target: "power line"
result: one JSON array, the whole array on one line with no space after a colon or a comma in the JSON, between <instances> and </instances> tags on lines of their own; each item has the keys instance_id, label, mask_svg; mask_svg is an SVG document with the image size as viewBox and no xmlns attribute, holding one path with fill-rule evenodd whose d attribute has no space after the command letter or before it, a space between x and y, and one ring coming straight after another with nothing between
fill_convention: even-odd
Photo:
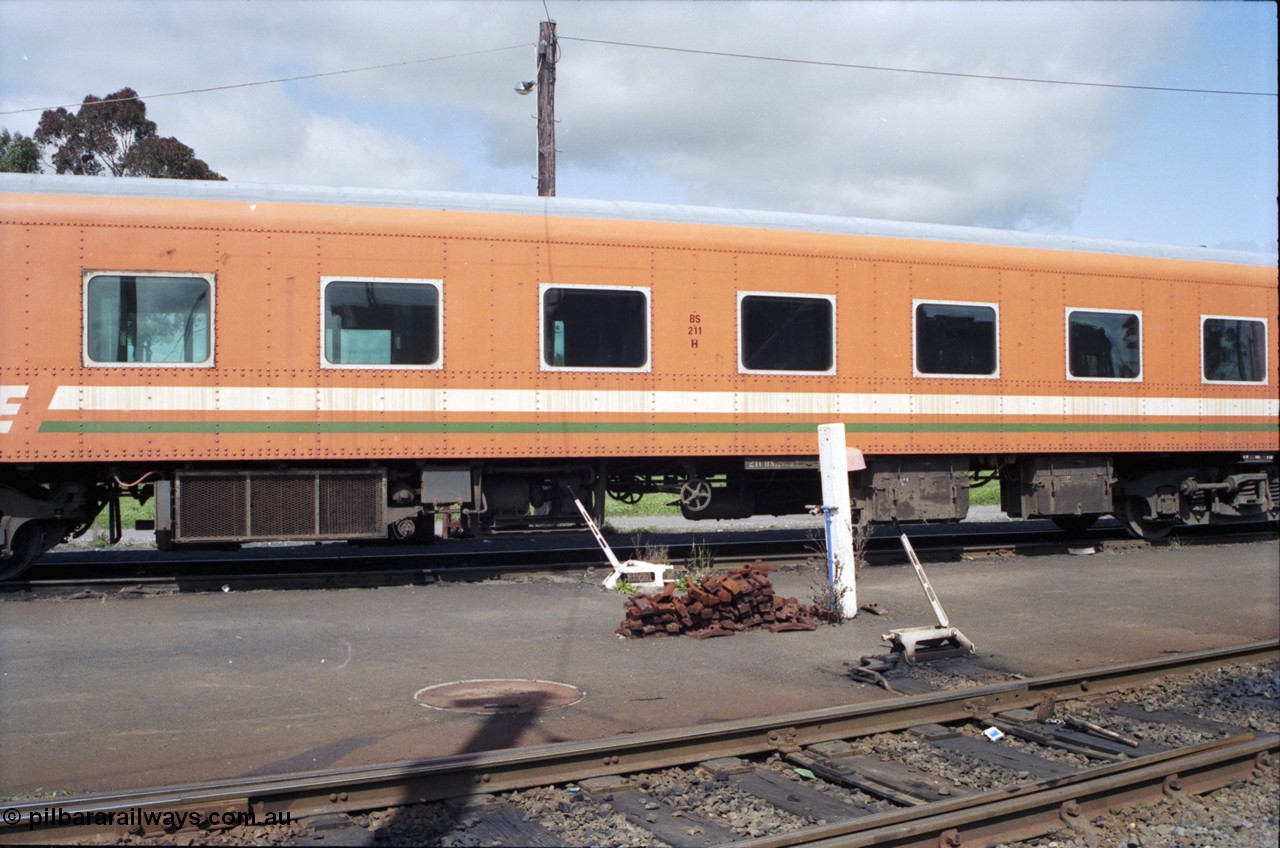
<instances>
[{"instance_id":1,"label":"power line","mask_svg":"<svg viewBox=\"0 0 1280 848\"><path fill-rule=\"evenodd\" d=\"M1126 84L1045 79L902 68L822 61L675 47L566 36L560 36L560 40L573 41L611 46L637 48L727 58L744 59L837 68L913 74L1026 83L1150 91L1224 95L1276 97L1276 92L1263 92L1132 85Z\"/></svg>"},{"instance_id":2,"label":"power line","mask_svg":"<svg viewBox=\"0 0 1280 848\"><path fill-rule=\"evenodd\" d=\"M280 78L144 95L131 98L119 98L94 101L94 105L133 100L150 100L158 98L229 90L328 77L379 70L383 70L407 66L495 53L516 49L524 49L528 47L528 43L463 53L390 63L351 69L323 72ZM60 108L73 108L86 105L82 103L73 103L52 106L36 107L5 111L0 111L0 116L37 112Z\"/></svg>"},{"instance_id":3,"label":"power line","mask_svg":"<svg viewBox=\"0 0 1280 848\"><path fill-rule=\"evenodd\" d=\"M567 36L559 36L557 40L718 57L846 69L1038 84L1162 92L1241 96L1276 97L1276 92L1265 92L1140 85L1033 78L891 67L707 50ZM143 95L133 98L98 100L94 104L105 104L132 99L149 100L157 98L223 91L388 69L488 54L526 48L527 43L483 50L355 68L255 81ZM81 102L1 111L0 116L14 115L60 108L73 108L85 105Z\"/></svg>"}]
</instances>

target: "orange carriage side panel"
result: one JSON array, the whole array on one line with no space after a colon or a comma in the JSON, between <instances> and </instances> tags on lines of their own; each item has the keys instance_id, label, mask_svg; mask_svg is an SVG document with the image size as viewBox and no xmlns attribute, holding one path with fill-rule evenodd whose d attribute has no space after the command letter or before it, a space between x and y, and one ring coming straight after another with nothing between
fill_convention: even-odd
<instances>
[{"instance_id":1,"label":"orange carriage side panel","mask_svg":"<svg viewBox=\"0 0 1280 848\"><path fill-rule=\"evenodd\" d=\"M1280 392L1280 329L1276 322L1280 314L1280 287L1276 283L1273 270L1273 278L1261 287L1247 283L1243 278L1217 281L1197 286L1193 297L1189 294L1182 299L1185 311L1195 310L1194 321L1185 339L1180 339L1185 371L1192 376L1186 391L1198 395L1204 405L1227 405L1261 397L1275 398ZM1266 325L1266 358L1268 370L1265 384L1210 382L1204 380L1201 320L1206 317L1248 318L1264 321ZM1263 451L1280 449L1280 428L1274 427L1263 433L1248 434L1232 432L1232 422L1221 415L1206 415L1201 422L1200 441L1206 448L1230 450L1241 449Z\"/></svg>"},{"instance_id":2,"label":"orange carriage side panel","mask_svg":"<svg viewBox=\"0 0 1280 848\"><path fill-rule=\"evenodd\" d=\"M1048 319L1052 321L1052 331L1061 341L1061 356L1043 364L1043 370L1054 377L1051 388L1079 406L1080 412L1073 416L1063 416L1063 424L1073 424L1063 442L1066 449L1073 451L1103 453L1154 448L1150 434L1114 429L1124 423L1104 413L1107 402L1120 402L1125 398L1138 397L1152 389L1149 380L1134 380L1072 378L1068 377L1067 316L1069 310L1095 310L1139 313L1143 311L1147 295L1143 279L1137 276L1114 273L1111 268L1085 273L1065 273L1062 277L1062 295L1060 305ZM1143 351L1144 368L1149 366L1150 351Z\"/></svg>"},{"instance_id":3,"label":"orange carriage side panel","mask_svg":"<svg viewBox=\"0 0 1280 848\"><path fill-rule=\"evenodd\" d=\"M408 423L430 423L427 410L387 401L387 397L413 390L433 390L443 387L442 369L381 369L374 367L321 367L324 319L320 305L322 280L381 281L429 281L442 284L444 317L449 318L449 306L462 299L451 299L446 270L447 256L446 240L432 230L384 232L390 228L354 221L354 232L332 228L320 233L317 266L310 283L314 292L312 305L314 350L308 357L318 371L317 384L322 390L340 398L362 391L375 390L380 392L353 406L317 404L318 451L340 458L362 460L411 456L437 456L444 452L441 434L417 431ZM448 368L448 346L441 348L442 364ZM370 425L351 431L352 422ZM449 337L447 331L442 335L447 344Z\"/></svg>"},{"instance_id":4,"label":"orange carriage side panel","mask_svg":"<svg viewBox=\"0 0 1280 848\"><path fill-rule=\"evenodd\" d=\"M684 251L658 253L661 262L655 269L666 303L655 304L655 370L664 377L664 388L677 389L684 380L707 381L701 386L729 390L739 385L737 320L738 258L728 251L691 249Z\"/></svg>"},{"instance_id":5,"label":"orange carriage side panel","mask_svg":"<svg viewBox=\"0 0 1280 848\"><path fill-rule=\"evenodd\" d=\"M876 261L866 268L867 263L861 263L855 297L841 309L845 320L838 328L845 349L844 362L851 358L854 364L851 373L863 375L871 381L867 386L868 391L899 392L906 391L910 385L913 361L911 312L912 282L912 267L903 261Z\"/></svg>"},{"instance_id":6,"label":"orange carriage side panel","mask_svg":"<svg viewBox=\"0 0 1280 848\"><path fill-rule=\"evenodd\" d=\"M43 413L61 383L75 383L81 370L81 257L84 232L80 229L51 223L35 213L39 206L28 207L20 202L4 207L5 223L0 229L0 254L4 259L3 278L0 282L0 383L0 425L6 428L0 440L0 460L22 462L49 459L51 446L57 459L81 458L79 437L62 438L53 445L39 432Z\"/></svg>"},{"instance_id":7,"label":"orange carriage side panel","mask_svg":"<svg viewBox=\"0 0 1280 848\"><path fill-rule=\"evenodd\" d=\"M656 223L348 207L66 197L5 213L3 252L21 284L0 286L7 331L0 338L0 384L29 386L0 450L5 460L150 458L272 460L396 457L588 456L813 453L812 428L825 420L844 419L854 432L851 442L878 453L1276 449L1275 428L1232 429L1224 415L1170 417L1144 429L1143 403L1273 399L1278 376L1275 269L904 240ZM215 273L215 368L157 367L85 368L82 364L82 271L86 269ZM342 277L443 280L443 368L435 369L322 368L320 278ZM637 285L650 291L651 370L647 372L556 372L539 366L539 285ZM836 375L743 374L738 371L738 291L786 292L835 296L838 338ZM912 299L999 304L1000 373L995 379L912 376ZM1065 308L1142 311L1144 379L1140 381L1067 380ZM1199 369L1199 317L1203 314L1255 316L1268 322L1269 376L1266 384L1202 385ZM55 412L82 429L45 433L38 427L58 387L83 394L96 386L127 390L131 405L124 412L66 407ZM1019 402L1047 411L1057 402L1083 404L1075 415L1016 413ZM124 417L138 426L131 432L95 432L91 428ZM850 399L837 416L815 411L832 394ZM1126 402L1136 411L1128 417L1088 411ZM184 405L185 392L217 402ZM563 399L555 411L546 404L553 392Z\"/></svg>"},{"instance_id":8,"label":"orange carriage side panel","mask_svg":"<svg viewBox=\"0 0 1280 848\"><path fill-rule=\"evenodd\" d=\"M80 365L79 345L74 342L80 325L81 298L79 285L81 238L77 229L36 224L28 226L0 226L0 256L4 257L4 284L0 286L0 313L3 317L4 332L0 333L0 365L29 369L74 368ZM69 278L73 285L62 284Z\"/></svg>"},{"instance_id":9,"label":"orange carriage side panel","mask_svg":"<svg viewBox=\"0 0 1280 848\"><path fill-rule=\"evenodd\" d=\"M667 402L658 403L654 411L655 433L648 438L650 455L692 455L749 451L737 409L727 409L716 400L723 394L743 391L745 378L738 373L737 298L740 258L727 249L677 246L654 252L654 321L653 364L656 388L664 399L680 392L685 393L687 408L678 408ZM706 426L695 430L697 423Z\"/></svg>"}]
</instances>

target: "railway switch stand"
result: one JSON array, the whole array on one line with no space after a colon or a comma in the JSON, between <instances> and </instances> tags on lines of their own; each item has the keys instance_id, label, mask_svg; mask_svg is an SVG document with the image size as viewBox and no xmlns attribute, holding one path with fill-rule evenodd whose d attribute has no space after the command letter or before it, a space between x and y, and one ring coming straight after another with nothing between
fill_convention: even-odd
<instances>
[{"instance_id":1,"label":"railway switch stand","mask_svg":"<svg viewBox=\"0 0 1280 848\"><path fill-rule=\"evenodd\" d=\"M960 630L952 626L906 534L901 532L900 540L913 566L917 576L938 620L938 625L893 629L881 638L891 643L894 652L900 652L907 663L914 663L921 660L976 654L976 647Z\"/></svg>"},{"instance_id":2,"label":"railway switch stand","mask_svg":"<svg viewBox=\"0 0 1280 848\"><path fill-rule=\"evenodd\" d=\"M660 590L664 586L666 573L673 567L668 564L658 564L637 560L630 560L620 562L602 535L581 501L575 498L574 502L591 532L602 549L613 570L603 583L603 587L613 591L622 575L649 574L651 580L631 583L638 589L649 590Z\"/></svg>"}]
</instances>

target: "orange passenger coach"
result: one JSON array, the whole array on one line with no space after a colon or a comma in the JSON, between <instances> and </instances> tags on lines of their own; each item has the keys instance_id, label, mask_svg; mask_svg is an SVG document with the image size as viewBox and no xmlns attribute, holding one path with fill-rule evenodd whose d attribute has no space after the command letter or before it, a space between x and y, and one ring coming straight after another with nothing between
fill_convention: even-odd
<instances>
[{"instance_id":1,"label":"orange passenger coach","mask_svg":"<svg viewBox=\"0 0 1280 848\"><path fill-rule=\"evenodd\" d=\"M867 521L960 520L972 485L999 484L1004 511L1077 528L1112 513L1137 535L1158 538L1176 525L1279 517L1276 257L939 226L598 201L0 174L0 573L13 574L126 496L155 497L161 545L286 539L423 539L438 508L459 506L470 531L572 522L577 497L601 518L606 500L669 491L690 519L802 512L821 499L816 466L816 426L840 421L868 464L850 477L855 510Z\"/></svg>"}]
</instances>

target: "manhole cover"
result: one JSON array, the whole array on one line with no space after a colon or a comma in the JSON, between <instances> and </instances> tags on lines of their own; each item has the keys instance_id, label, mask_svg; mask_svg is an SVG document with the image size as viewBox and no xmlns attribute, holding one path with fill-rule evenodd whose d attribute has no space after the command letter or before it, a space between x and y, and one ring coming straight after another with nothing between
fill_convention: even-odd
<instances>
[{"instance_id":1,"label":"manhole cover","mask_svg":"<svg viewBox=\"0 0 1280 848\"><path fill-rule=\"evenodd\" d=\"M584 697L584 693L576 687L567 684L537 680L509 679L481 679L440 684L419 690L414 697L419 704L437 709L484 714L537 712L575 704Z\"/></svg>"}]
</instances>

